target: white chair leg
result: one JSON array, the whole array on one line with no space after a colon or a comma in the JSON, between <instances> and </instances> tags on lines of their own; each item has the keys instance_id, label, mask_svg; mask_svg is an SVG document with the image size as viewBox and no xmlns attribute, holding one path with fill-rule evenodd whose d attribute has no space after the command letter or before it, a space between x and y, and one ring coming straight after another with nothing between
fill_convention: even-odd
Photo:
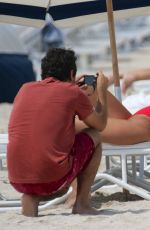
<instances>
[{"instance_id":1,"label":"white chair leg","mask_svg":"<svg viewBox=\"0 0 150 230\"><path fill-rule=\"evenodd\" d=\"M147 200L150 200L150 194L146 193L148 192L143 191L140 189L134 186L128 184L122 180L119 179L107 174L108 173L100 173L96 176L100 179L106 179L111 182L118 185L119 186L120 186L125 189Z\"/></svg>"}]
</instances>

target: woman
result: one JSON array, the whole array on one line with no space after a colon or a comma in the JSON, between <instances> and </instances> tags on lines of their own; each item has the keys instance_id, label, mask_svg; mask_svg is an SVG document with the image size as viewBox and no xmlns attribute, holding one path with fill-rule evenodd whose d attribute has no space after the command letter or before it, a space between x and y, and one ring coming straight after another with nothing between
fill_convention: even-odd
<instances>
[{"instance_id":1,"label":"woman","mask_svg":"<svg viewBox=\"0 0 150 230\"><path fill-rule=\"evenodd\" d=\"M108 90L107 93L107 106L108 116L106 128L101 132L101 137L103 142L105 142L114 144L119 145L128 145L142 142L146 141L150 141L150 106L144 108L140 110L134 114L132 114L112 95ZM98 95L96 89L95 91L91 85L90 87L84 86L86 87L82 87L85 92L89 97L90 100L95 108L98 100ZM85 125L78 119L76 119L76 129L78 133Z\"/></svg>"}]
</instances>

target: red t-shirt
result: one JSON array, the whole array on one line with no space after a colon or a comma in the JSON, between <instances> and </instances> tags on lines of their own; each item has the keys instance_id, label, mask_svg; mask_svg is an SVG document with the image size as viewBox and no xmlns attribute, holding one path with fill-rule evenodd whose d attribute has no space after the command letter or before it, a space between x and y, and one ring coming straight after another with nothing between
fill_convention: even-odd
<instances>
[{"instance_id":1,"label":"red t-shirt","mask_svg":"<svg viewBox=\"0 0 150 230\"><path fill-rule=\"evenodd\" d=\"M75 115L78 115L81 120L83 120L92 113L93 108L88 98L79 87L72 83L62 82L50 77L42 81L27 83L21 88L15 99L9 123L9 142L7 150L8 173L10 181L16 183L45 183L57 180L61 178L69 172L72 162L69 154L73 145L75 136L75 123L74 125Z\"/></svg>"}]
</instances>

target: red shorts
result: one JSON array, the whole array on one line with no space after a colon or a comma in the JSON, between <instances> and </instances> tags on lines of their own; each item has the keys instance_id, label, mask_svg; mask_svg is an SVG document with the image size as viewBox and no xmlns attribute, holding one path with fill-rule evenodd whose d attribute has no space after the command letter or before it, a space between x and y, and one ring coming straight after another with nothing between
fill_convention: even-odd
<instances>
[{"instance_id":1,"label":"red shorts","mask_svg":"<svg viewBox=\"0 0 150 230\"><path fill-rule=\"evenodd\" d=\"M60 180L48 183L31 184L23 183L25 184L16 183L12 183L11 181L11 185L19 192L32 195L48 195L56 192L66 187L70 186L71 182L86 168L89 162L92 157L95 150L95 147L93 141L89 135L85 133L80 133L76 135L74 144L71 151L71 155L73 156L73 161L72 168L67 175L66 175L62 178Z\"/></svg>"}]
</instances>

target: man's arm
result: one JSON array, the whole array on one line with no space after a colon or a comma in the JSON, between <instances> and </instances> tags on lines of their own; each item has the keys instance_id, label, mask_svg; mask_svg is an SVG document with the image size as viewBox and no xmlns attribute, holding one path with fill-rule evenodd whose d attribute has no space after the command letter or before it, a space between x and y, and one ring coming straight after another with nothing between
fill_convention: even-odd
<instances>
[{"instance_id":1,"label":"man's arm","mask_svg":"<svg viewBox=\"0 0 150 230\"><path fill-rule=\"evenodd\" d=\"M87 126L92 127L100 131L101 131L106 127L107 121L107 89L108 79L100 72L98 72L97 75L97 87L98 99L96 107L92 114L91 114L83 121Z\"/></svg>"}]
</instances>

